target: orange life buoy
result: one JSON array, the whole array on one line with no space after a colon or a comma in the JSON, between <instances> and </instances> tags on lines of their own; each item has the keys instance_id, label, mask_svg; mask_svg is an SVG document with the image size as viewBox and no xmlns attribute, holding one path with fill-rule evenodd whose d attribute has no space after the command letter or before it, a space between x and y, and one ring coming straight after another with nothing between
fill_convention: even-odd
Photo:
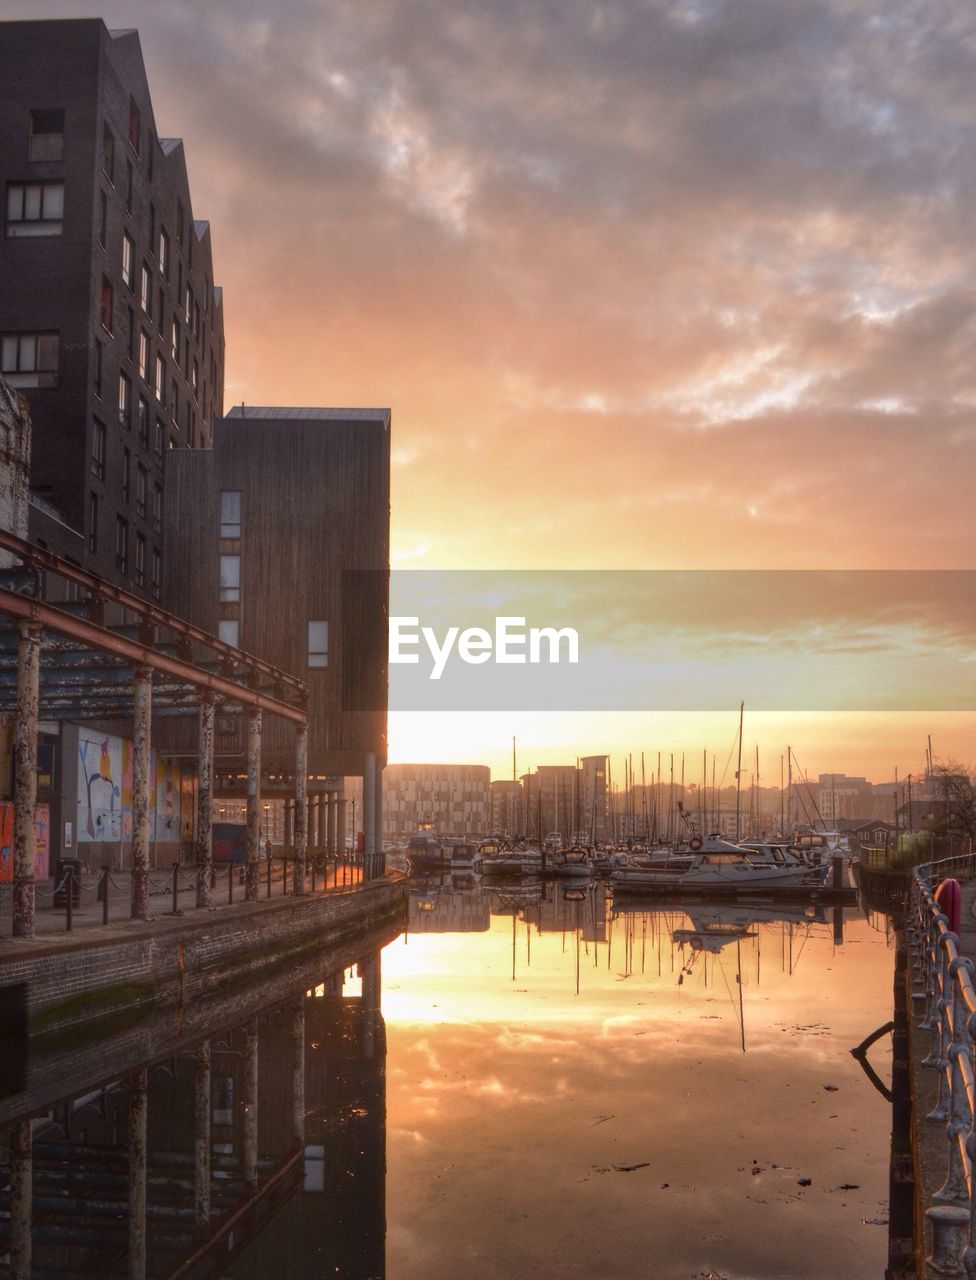
<instances>
[{"instance_id":1,"label":"orange life buoy","mask_svg":"<svg viewBox=\"0 0 976 1280\"><path fill-rule=\"evenodd\" d=\"M701 850L703 846L703 842L701 838L696 835L689 840L689 847L693 852L697 852Z\"/></svg>"}]
</instances>

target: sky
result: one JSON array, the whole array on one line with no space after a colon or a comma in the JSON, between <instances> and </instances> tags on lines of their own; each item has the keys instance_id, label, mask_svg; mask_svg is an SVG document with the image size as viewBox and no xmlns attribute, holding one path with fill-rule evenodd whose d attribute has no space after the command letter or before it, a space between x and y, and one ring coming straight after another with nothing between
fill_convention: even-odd
<instances>
[{"instance_id":1,"label":"sky","mask_svg":"<svg viewBox=\"0 0 976 1280\"><path fill-rule=\"evenodd\" d=\"M283 0L274 6L216 0L205 6L160 1L101 6L108 26L139 28L160 133L184 137L196 218L210 219L228 332L226 403L389 405L393 410L393 569L969 569L973 564L972 488L976 455L976 97L976 16L963 0L869 6L852 0L606 1ZM512 714L505 732L488 718L393 715L390 758L469 759L502 766L513 732L538 741L538 764L597 750L668 747L689 734L689 717L608 715L595 724ZM927 731L942 755L972 759L973 715L942 710L930 716L889 712L833 724L798 713L789 729L818 768L888 777L918 765ZM92 16L74 0L6 0L3 17ZM741 693L730 686L727 711L693 727L696 739L727 736ZM753 736L779 754L783 724L755 719Z\"/></svg>"}]
</instances>

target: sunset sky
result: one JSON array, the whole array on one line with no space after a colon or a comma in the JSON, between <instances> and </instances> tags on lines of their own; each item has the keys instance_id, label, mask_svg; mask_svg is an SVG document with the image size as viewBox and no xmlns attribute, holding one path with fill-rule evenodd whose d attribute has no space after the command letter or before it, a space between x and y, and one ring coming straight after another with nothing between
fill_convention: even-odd
<instances>
[{"instance_id":1,"label":"sunset sky","mask_svg":"<svg viewBox=\"0 0 976 1280\"><path fill-rule=\"evenodd\" d=\"M224 288L228 345L226 403L388 405L393 409L393 568L675 569L972 568L974 557L973 479L976 456L976 99L976 18L962 0L931 6L766 0L607 1L282 0L275 6L217 0L205 6L170 1L101 5L108 26L139 28L160 132L184 136L196 217L211 220L217 278ZM470 759L506 769L511 733L521 733L531 763L559 762L589 751L699 747L731 738L741 690L731 687L721 715L393 717L391 759ZM789 736L810 767L887 777L918 768L927 731L940 754L972 761L973 714L754 717L750 736L777 757ZM92 17L91 3L7 0L4 17Z\"/></svg>"}]
</instances>

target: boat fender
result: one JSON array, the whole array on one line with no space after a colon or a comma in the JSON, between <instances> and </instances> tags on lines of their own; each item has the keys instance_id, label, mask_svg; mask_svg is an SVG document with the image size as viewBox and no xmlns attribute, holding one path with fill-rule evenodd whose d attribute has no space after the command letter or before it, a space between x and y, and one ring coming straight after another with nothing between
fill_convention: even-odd
<instances>
[{"instance_id":1,"label":"boat fender","mask_svg":"<svg viewBox=\"0 0 976 1280\"><path fill-rule=\"evenodd\" d=\"M953 932L958 934L961 921L961 889L958 881L954 879L946 879L941 882L935 890L934 897L940 908L949 921L949 929Z\"/></svg>"},{"instance_id":2,"label":"boat fender","mask_svg":"<svg viewBox=\"0 0 976 1280\"><path fill-rule=\"evenodd\" d=\"M697 852L701 850L703 846L703 842L701 838L696 835L689 840L689 847L692 852Z\"/></svg>"}]
</instances>

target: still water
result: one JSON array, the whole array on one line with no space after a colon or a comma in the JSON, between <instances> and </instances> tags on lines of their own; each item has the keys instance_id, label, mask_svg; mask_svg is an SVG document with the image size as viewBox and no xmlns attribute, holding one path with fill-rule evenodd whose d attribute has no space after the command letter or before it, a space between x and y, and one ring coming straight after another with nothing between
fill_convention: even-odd
<instances>
[{"instance_id":1,"label":"still water","mask_svg":"<svg viewBox=\"0 0 976 1280\"><path fill-rule=\"evenodd\" d=\"M494 891L463 882L412 882L408 932L369 939L357 953L326 953L235 994L60 1046L34 1058L20 1092L0 1100L0 1275L10 1274L12 1158L29 1150L34 1277L136 1275L144 1251L147 1276L252 1280L567 1277L668 1280L881 1277L886 1260L888 1105L848 1052L890 1015L892 958L882 921L850 909L613 906L602 886L567 892L558 883ZM880 1077L888 1078L887 1041L871 1053Z\"/></svg>"}]
</instances>

